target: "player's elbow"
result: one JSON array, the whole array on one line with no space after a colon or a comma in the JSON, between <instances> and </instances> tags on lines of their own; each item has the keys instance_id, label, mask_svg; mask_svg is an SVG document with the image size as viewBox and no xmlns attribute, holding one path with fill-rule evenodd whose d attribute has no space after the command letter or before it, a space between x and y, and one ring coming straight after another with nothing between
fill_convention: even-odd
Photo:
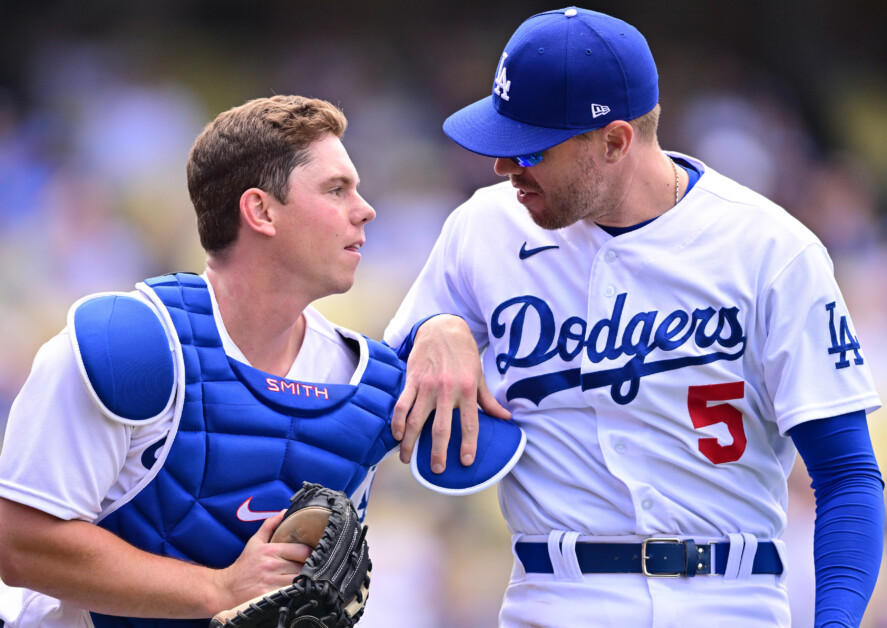
<instances>
[{"instance_id":1,"label":"player's elbow","mask_svg":"<svg viewBox=\"0 0 887 628\"><path fill-rule=\"evenodd\" d=\"M33 556L29 554L29 548L36 539L37 532L30 527L29 522L17 514L28 507L0 498L0 579L5 584L12 587L27 587L29 571L34 563Z\"/></svg>"},{"instance_id":2,"label":"player's elbow","mask_svg":"<svg viewBox=\"0 0 887 628\"><path fill-rule=\"evenodd\" d=\"M24 565L25 561L19 559L19 557L15 556L15 552L4 546L0 546L0 552L2 552L2 556L0 556L0 581L11 587L25 587Z\"/></svg>"},{"instance_id":3,"label":"player's elbow","mask_svg":"<svg viewBox=\"0 0 887 628\"><path fill-rule=\"evenodd\" d=\"M29 561L18 548L16 543L12 542L8 533L5 530L0 533L0 581L9 586L14 587L20 587L25 586L26 574L27 566ZM3 530L3 526L0 526L0 530Z\"/></svg>"}]
</instances>

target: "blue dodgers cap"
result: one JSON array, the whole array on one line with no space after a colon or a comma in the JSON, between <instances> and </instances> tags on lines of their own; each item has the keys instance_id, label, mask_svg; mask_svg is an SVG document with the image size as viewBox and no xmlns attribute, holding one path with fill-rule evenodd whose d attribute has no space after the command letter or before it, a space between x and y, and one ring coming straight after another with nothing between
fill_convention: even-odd
<instances>
[{"instance_id":1,"label":"blue dodgers cap","mask_svg":"<svg viewBox=\"0 0 887 628\"><path fill-rule=\"evenodd\" d=\"M440 474L433 473L430 467L433 415L427 420L414 447L411 462L411 471L416 480L425 487L440 493L451 495L466 495L476 493L493 485L503 478L519 460L526 446L526 434L514 421L497 419L478 410L478 439L475 460L471 465L465 466L460 461L461 439L461 428L460 413L457 408L453 413L450 438L446 458L446 469Z\"/></svg>"},{"instance_id":2,"label":"blue dodgers cap","mask_svg":"<svg viewBox=\"0 0 887 628\"><path fill-rule=\"evenodd\" d=\"M524 22L515 32L504 49L495 72L492 95L458 111L444 122L443 131L457 143L472 152L494 157L513 157L543 151L581 133L603 127L615 120L632 120L651 111L659 101L658 74L648 43L637 29L623 21L601 13L574 7L536 14Z\"/></svg>"}]
</instances>

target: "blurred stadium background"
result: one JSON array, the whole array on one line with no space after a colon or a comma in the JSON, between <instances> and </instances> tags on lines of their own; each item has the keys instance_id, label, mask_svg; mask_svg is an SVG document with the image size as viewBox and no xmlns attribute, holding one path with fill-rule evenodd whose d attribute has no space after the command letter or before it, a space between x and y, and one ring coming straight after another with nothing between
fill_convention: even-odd
<instances>
[{"instance_id":1,"label":"blurred stadium background","mask_svg":"<svg viewBox=\"0 0 887 628\"><path fill-rule=\"evenodd\" d=\"M457 148L439 130L444 117L489 92L499 53L512 32L528 16L560 5L530 1L327 2L211 0L154 0L140 3L105 0L13 2L0 0L0 431L37 348L64 325L67 306L87 292L128 289L144 277L175 270L202 270L203 262L185 184L184 165L191 142L216 113L255 97L287 92L324 98L341 106L351 122L344 141L363 179L361 190L377 211L355 287L349 294L324 300L319 306L333 320L377 338L421 266L446 215L476 187L495 181L490 161ZM783 0L735 2L601 0L584 6L624 18L644 32L658 61L662 86L662 146L692 154L780 203L808 224L828 245L864 351L883 394L887 394L887 50L887 4L859 0ZM494 489L466 499L442 497L419 488L403 465L392 459L381 466L368 516L375 564L373 594L362 626L394 628L491 627L510 571L508 534L498 512ZM786 536L794 560L789 578L797 627L812 626L812 495L802 467L791 476L790 524ZM887 578L882 577L863 626L887 626ZM872 428L882 469L887 451L884 410L872 416Z\"/></svg>"}]
</instances>

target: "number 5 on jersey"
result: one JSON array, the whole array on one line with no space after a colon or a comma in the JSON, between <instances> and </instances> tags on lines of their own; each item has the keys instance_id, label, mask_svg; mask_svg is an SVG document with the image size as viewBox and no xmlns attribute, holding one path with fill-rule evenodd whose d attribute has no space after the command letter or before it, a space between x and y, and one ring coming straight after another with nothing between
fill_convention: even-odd
<instances>
[{"instance_id":1,"label":"number 5 on jersey","mask_svg":"<svg viewBox=\"0 0 887 628\"><path fill-rule=\"evenodd\" d=\"M720 445L717 438L700 438L698 444L700 452L714 464L719 464L737 461L744 453L747 443L741 412L729 404L723 403L709 406L707 402L740 399L744 397L744 381L721 384L694 386L688 387L688 409L694 428L698 429L719 423L725 423L734 441L729 445Z\"/></svg>"}]
</instances>

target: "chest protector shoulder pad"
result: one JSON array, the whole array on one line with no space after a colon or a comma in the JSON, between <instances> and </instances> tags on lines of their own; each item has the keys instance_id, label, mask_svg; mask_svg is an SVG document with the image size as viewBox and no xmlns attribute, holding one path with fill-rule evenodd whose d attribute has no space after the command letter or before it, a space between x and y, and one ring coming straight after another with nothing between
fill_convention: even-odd
<instances>
[{"instance_id":1,"label":"chest protector shoulder pad","mask_svg":"<svg viewBox=\"0 0 887 628\"><path fill-rule=\"evenodd\" d=\"M167 335L159 318L149 305L134 297L123 294L98 294L81 299L71 309L68 316L70 337L83 381L90 396L105 415L112 419L126 424L137 425L151 423L168 412L174 400L175 386L173 357Z\"/></svg>"}]
</instances>

